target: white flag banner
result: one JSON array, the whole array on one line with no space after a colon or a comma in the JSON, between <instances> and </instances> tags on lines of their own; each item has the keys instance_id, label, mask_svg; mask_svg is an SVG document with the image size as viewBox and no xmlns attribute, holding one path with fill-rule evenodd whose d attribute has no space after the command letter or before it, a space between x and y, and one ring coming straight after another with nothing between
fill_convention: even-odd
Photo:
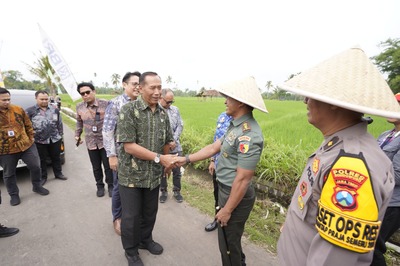
<instances>
[{"instance_id":1,"label":"white flag banner","mask_svg":"<svg viewBox=\"0 0 400 266\"><path fill-rule=\"evenodd\" d=\"M60 81L63 86L72 99L74 101L75 101L81 98L80 94L76 91L77 83L69 67L59 51L58 50L55 45L39 25L39 29L42 37L42 43L44 47L46 53L49 58L49 62L57 74L60 78Z\"/></svg>"}]
</instances>

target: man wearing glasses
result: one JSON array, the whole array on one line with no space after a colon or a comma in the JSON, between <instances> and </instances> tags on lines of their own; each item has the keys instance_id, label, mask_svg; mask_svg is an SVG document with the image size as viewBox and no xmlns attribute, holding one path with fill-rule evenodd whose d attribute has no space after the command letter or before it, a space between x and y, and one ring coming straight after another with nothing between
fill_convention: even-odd
<instances>
[{"instance_id":1,"label":"man wearing glasses","mask_svg":"<svg viewBox=\"0 0 400 266\"><path fill-rule=\"evenodd\" d=\"M107 107L104 120L102 133L103 135L103 143L106 151L110 166L113 171L113 185L114 185L112 193L112 210L114 229L117 234L121 236L121 230L120 230L122 211L120 196L118 186L118 172L117 174L118 159L117 155L120 148L116 142L116 133L118 116L122 106L131 101L135 101L140 95L138 85L139 87L139 82L140 72L129 72L125 74L122 80L122 85L124 89L124 93L116 97L110 101Z\"/></svg>"},{"instance_id":2,"label":"man wearing glasses","mask_svg":"<svg viewBox=\"0 0 400 266\"><path fill-rule=\"evenodd\" d=\"M96 92L94 86L90 83L85 82L78 84L77 91L81 94L83 101L76 106L76 117L77 121L75 135L76 144L77 146L83 142L80 137L83 131L83 127L85 130L85 140L93 170L94 176L96 181L97 191L96 195L99 197L103 197L105 193L105 185L103 181L103 173L101 165L103 164L105 175L105 179L108 186L109 195L111 198L113 187L113 178L112 171L110 167L106 152L103 145L103 138L102 133L105 111L108 104L108 100L98 99L96 97Z\"/></svg>"},{"instance_id":3,"label":"man wearing glasses","mask_svg":"<svg viewBox=\"0 0 400 266\"><path fill-rule=\"evenodd\" d=\"M170 154L178 154L180 157L182 154L182 148L179 141L183 128L183 124L178 107L172 105L174 102L174 95L171 89L162 89L161 96L162 96L159 102L164 109L166 110L170 120L173 135L176 146L170 148ZM179 203L183 202L183 198L180 192L181 188L181 172L180 167L172 168L173 178L173 191L175 200ZM167 182L167 178L164 174L161 180L161 186L160 184L161 195L159 199L160 203L164 203L168 199Z\"/></svg>"}]
</instances>

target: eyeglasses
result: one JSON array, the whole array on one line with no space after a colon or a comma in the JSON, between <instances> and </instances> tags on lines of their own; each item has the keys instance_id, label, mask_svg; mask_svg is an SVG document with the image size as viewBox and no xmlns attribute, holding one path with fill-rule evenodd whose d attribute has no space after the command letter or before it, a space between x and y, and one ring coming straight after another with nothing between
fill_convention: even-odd
<instances>
[{"instance_id":1,"label":"eyeglasses","mask_svg":"<svg viewBox=\"0 0 400 266\"><path fill-rule=\"evenodd\" d=\"M174 103L174 101L166 101L164 97L163 99L166 103L167 104L169 105Z\"/></svg>"},{"instance_id":2,"label":"eyeglasses","mask_svg":"<svg viewBox=\"0 0 400 266\"><path fill-rule=\"evenodd\" d=\"M134 87L140 86L139 85L139 83L135 82L131 82L129 83L128 84Z\"/></svg>"},{"instance_id":3,"label":"eyeglasses","mask_svg":"<svg viewBox=\"0 0 400 266\"><path fill-rule=\"evenodd\" d=\"M89 90L88 91L80 92L80 94L81 96L88 95L93 91Z\"/></svg>"}]
</instances>

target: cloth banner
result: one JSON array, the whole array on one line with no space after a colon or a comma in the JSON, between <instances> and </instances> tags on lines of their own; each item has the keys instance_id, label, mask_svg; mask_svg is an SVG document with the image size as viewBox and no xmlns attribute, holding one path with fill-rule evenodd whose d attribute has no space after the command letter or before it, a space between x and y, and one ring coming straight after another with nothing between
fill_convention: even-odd
<instances>
[{"instance_id":1,"label":"cloth banner","mask_svg":"<svg viewBox=\"0 0 400 266\"><path fill-rule=\"evenodd\" d=\"M44 31L39 24L39 28L42 38L42 43L44 47L46 53L49 58L49 62L59 77L61 83L65 89L68 94L69 94L73 101L75 101L81 98L80 94L76 91L77 83L69 67L59 51L51 40Z\"/></svg>"}]
</instances>

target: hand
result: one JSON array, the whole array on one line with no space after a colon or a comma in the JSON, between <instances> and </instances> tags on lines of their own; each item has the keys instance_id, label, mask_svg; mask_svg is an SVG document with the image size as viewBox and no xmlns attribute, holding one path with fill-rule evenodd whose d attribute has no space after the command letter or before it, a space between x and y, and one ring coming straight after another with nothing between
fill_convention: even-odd
<instances>
[{"instance_id":1,"label":"hand","mask_svg":"<svg viewBox=\"0 0 400 266\"><path fill-rule=\"evenodd\" d=\"M180 167L186 164L186 157L184 157L180 156L176 158L175 161L175 165L176 167Z\"/></svg>"},{"instance_id":2,"label":"hand","mask_svg":"<svg viewBox=\"0 0 400 266\"><path fill-rule=\"evenodd\" d=\"M173 142L168 143L169 147L169 150L172 151L176 148L176 142L173 141Z\"/></svg>"},{"instance_id":3,"label":"hand","mask_svg":"<svg viewBox=\"0 0 400 266\"><path fill-rule=\"evenodd\" d=\"M218 223L219 222L221 227L226 226L227 226L229 219L230 221L231 214L225 208L221 208L217 213L215 216L215 217Z\"/></svg>"},{"instance_id":4,"label":"hand","mask_svg":"<svg viewBox=\"0 0 400 266\"><path fill-rule=\"evenodd\" d=\"M170 167L170 169L164 168L164 177L166 178L170 178L172 170Z\"/></svg>"},{"instance_id":5,"label":"hand","mask_svg":"<svg viewBox=\"0 0 400 266\"><path fill-rule=\"evenodd\" d=\"M214 161L211 161L209 165L208 170L211 176L212 175L213 175L215 171L215 165Z\"/></svg>"},{"instance_id":6,"label":"hand","mask_svg":"<svg viewBox=\"0 0 400 266\"><path fill-rule=\"evenodd\" d=\"M109 158L109 164L111 169L115 171L117 171L118 165L118 157L114 156L110 157Z\"/></svg>"},{"instance_id":7,"label":"hand","mask_svg":"<svg viewBox=\"0 0 400 266\"><path fill-rule=\"evenodd\" d=\"M76 145L77 147L81 144L83 143L83 139L82 141L80 137L75 137Z\"/></svg>"},{"instance_id":8,"label":"hand","mask_svg":"<svg viewBox=\"0 0 400 266\"><path fill-rule=\"evenodd\" d=\"M171 154L167 155L161 155L160 158L160 162L165 168L165 172L168 171L172 170L171 169L176 167L175 163L176 157L177 159L177 154Z\"/></svg>"}]
</instances>

